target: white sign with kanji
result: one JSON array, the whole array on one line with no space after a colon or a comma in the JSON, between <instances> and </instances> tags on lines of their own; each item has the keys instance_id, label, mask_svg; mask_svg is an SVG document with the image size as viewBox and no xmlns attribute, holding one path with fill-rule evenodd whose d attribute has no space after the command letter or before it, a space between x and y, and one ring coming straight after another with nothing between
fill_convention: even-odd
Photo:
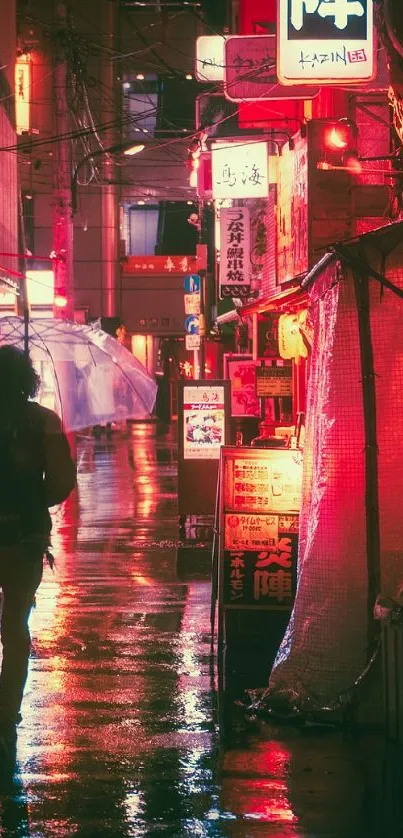
<instances>
[{"instance_id":1,"label":"white sign with kanji","mask_svg":"<svg viewBox=\"0 0 403 838\"><path fill-rule=\"evenodd\" d=\"M212 193L214 199L267 197L269 188L268 155L267 143L259 140L246 142L216 142L212 144Z\"/></svg>"},{"instance_id":2,"label":"white sign with kanji","mask_svg":"<svg viewBox=\"0 0 403 838\"><path fill-rule=\"evenodd\" d=\"M367 82L373 78L376 72L374 42L373 0L278 0L277 37L277 73L282 84L341 84Z\"/></svg>"},{"instance_id":3,"label":"white sign with kanji","mask_svg":"<svg viewBox=\"0 0 403 838\"><path fill-rule=\"evenodd\" d=\"M230 208L222 208L220 214L220 259L219 282L219 294L221 299L227 297L244 298L250 296L250 272L251 268L250 255L250 213L247 207L232 207Z\"/></svg>"}]
</instances>

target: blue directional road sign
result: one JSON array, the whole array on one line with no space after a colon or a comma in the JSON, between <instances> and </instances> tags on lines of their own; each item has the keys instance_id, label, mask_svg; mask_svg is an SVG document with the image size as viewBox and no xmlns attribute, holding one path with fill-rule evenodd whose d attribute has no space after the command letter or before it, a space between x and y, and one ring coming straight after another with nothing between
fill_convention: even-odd
<instances>
[{"instance_id":1,"label":"blue directional road sign","mask_svg":"<svg viewBox=\"0 0 403 838\"><path fill-rule=\"evenodd\" d=\"M200 293L200 276L196 274L189 274L184 279L184 289L186 293Z\"/></svg>"},{"instance_id":2,"label":"blue directional road sign","mask_svg":"<svg viewBox=\"0 0 403 838\"><path fill-rule=\"evenodd\" d=\"M187 334L198 335L199 333L199 317L196 315L189 315L185 321L185 330Z\"/></svg>"}]
</instances>

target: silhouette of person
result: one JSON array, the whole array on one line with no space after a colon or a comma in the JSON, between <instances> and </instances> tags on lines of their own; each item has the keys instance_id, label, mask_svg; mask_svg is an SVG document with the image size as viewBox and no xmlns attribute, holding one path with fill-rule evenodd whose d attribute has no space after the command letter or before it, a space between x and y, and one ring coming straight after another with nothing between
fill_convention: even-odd
<instances>
[{"instance_id":1,"label":"silhouette of person","mask_svg":"<svg viewBox=\"0 0 403 838\"><path fill-rule=\"evenodd\" d=\"M51 519L48 508L60 503L68 497L76 482L76 468L71 456L68 442L57 414L32 400L39 388L40 380L28 356L13 346L0 346L0 457L1 469L0 492L0 584L3 594L1 621L1 636L3 655L0 677L0 761L15 754L16 726L21 719L20 710L27 675L30 644L28 620L34 601L35 593L42 579L43 559L50 545Z\"/></svg>"}]
</instances>

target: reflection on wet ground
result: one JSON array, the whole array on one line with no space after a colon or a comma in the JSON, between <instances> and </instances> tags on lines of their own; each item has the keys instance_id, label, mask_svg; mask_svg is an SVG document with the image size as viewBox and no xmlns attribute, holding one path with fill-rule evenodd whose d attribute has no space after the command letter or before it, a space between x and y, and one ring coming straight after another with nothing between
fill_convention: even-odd
<instances>
[{"instance_id":1,"label":"reflection on wet ground","mask_svg":"<svg viewBox=\"0 0 403 838\"><path fill-rule=\"evenodd\" d=\"M1 835L66 838L72 836L202 836L240 838L275 836L283 838L359 838L373 834L401 834L387 831L373 832L375 791L381 787L381 757L374 759L379 740L368 736L346 742L340 732L284 728L280 730L261 724L258 730L246 730L231 701L217 695L217 676L210 657L210 581L193 567L187 574L178 575L175 546L178 532L176 505L176 445L172 435L158 437L154 424L133 425L129 437L116 434L110 442L83 436L78 442L79 490L56 514L53 543L57 566L53 574L47 567L31 622L34 641L30 671L19 734L17 771L13 778L3 778L0 790ZM250 664L240 662L238 686L250 677ZM263 683L267 677L261 662Z\"/></svg>"}]
</instances>

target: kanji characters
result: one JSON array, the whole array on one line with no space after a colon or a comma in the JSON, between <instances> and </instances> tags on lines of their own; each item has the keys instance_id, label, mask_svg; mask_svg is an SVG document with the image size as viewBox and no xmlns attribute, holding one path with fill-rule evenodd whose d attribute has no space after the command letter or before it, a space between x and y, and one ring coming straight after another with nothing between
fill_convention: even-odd
<instances>
[{"instance_id":1,"label":"kanji characters","mask_svg":"<svg viewBox=\"0 0 403 838\"><path fill-rule=\"evenodd\" d=\"M263 597L269 597L274 598L281 602L292 594L292 580L291 571L280 569L276 571L255 570L254 575L254 598L257 602Z\"/></svg>"},{"instance_id":2,"label":"kanji characters","mask_svg":"<svg viewBox=\"0 0 403 838\"><path fill-rule=\"evenodd\" d=\"M350 16L355 16L362 17L365 11L363 3L359 0L291 0L291 12L290 19L293 27L298 31L302 30L304 23L304 13L309 14L317 13L322 18L332 17L334 20L334 25L340 30L344 30L348 25Z\"/></svg>"}]
</instances>

